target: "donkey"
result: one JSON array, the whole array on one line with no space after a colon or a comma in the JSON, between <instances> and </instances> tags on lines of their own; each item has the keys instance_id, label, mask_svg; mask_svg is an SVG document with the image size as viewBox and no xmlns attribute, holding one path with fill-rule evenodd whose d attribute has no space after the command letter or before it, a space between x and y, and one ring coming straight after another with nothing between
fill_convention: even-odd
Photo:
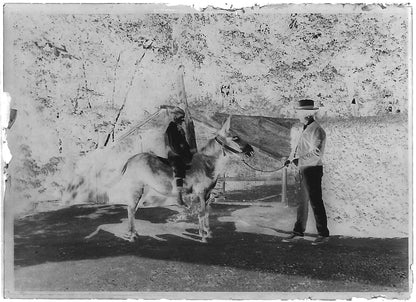
<instances>
[{"instance_id":1,"label":"donkey","mask_svg":"<svg viewBox=\"0 0 416 302\"><path fill-rule=\"evenodd\" d=\"M174 176L173 169L164 158L159 157L152 153L140 153L129 158L123 167L117 183L108 193L109 203L127 204L128 222L128 230L123 238L133 242L138 235L135 228L135 214L139 208L177 206L176 196L173 192L174 186ZM200 151L194 154L190 167L184 180L184 200L190 200L199 204L198 218L199 224L199 232L202 242L206 242L212 236L209 225L209 203L211 192L215 187L219 175L223 172L230 154L235 154L239 156L251 156L254 152L252 147L230 131L230 116L214 138L210 139Z\"/></svg>"}]
</instances>

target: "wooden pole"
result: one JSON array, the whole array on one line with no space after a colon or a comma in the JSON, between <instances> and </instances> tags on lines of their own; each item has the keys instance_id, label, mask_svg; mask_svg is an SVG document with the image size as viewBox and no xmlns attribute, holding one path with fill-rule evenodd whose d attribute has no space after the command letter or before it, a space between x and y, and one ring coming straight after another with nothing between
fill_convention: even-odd
<instances>
[{"instance_id":1,"label":"wooden pole","mask_svg":"<svg viewBox=\"0 0 416 302\"><path fill-rule=\"evenodd\" d=\"M188 105L184 81L184 66L180 64L178 71L179 71L178 86L179 90L178 91L178 95L182 102L184 103L185 107L185 130L187 138L187 140L190 146L192 154L197 152L197 148L195 130L194 124L192 119Z\"/></svg>"},{"instance_id":2,"label":"wooden pole","mask_svg":"<svg viewBox=\"0 0 416 302\"><path fill-rule=\"evenodd\" d=\"M283 204L285 204L286 207L288 207L287 188L287 167L284 167L282 171L282 200L281 200Z\"/></svg>"},{"instance_id":3,"label":"wooden pole","mask_svg":"<svg viewBox=\"0 0 416 302\"><path fill-rule=\"evenodd\" d=\"M226 175L224 172L223 177L222 192L224 194L225 194L226 186L226 182L225 177L226 179Z\"/></svg>"}]
</instances>

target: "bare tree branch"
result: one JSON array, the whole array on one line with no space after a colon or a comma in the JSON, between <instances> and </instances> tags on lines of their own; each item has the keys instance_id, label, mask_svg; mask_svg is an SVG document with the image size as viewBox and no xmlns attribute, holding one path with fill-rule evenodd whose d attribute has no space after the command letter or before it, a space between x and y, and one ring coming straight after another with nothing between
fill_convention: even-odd
<instances>
[{"instance_id":1,"label":"bare tree branch","mask_svg":"<svg viewBox=\"0 0 416 302\"><path fill-rule=\"evenodd\" d=\"M88 104L88 106L91 110L92 107L90 101L90 99L88 91L88 83L86 73L85 63L84 61L82 65L84 80L84 96L87 100Z\"/></svg>"},{"instance_id":2,"label":"bare tree branch","mask_svg":"<svg viewBox=\"0 0 416 302\"><path fill-rule=\"evenodd\" d=\"M114 70L114 78L112 98L112 106L114 106L114 101L116 86L116 78L118 66L120 60L121 54L121 52L120 52L116 61L116 64Z\"/></svg>"},{"instance_id":3,"label":"bare tree branch","mask_svg":"<svg viewBox=\"0 0 416 302\"><path fill-rule=\"evenodd\" d=\"M151 42L148 47L145 48L143 53L140 58L137 59L134 65L135 67L134 72L128 84L128 88L124 97L123 103L118 112L114 122L112 125L112 128L107 136L104 146L108 146L107 145L112 135L114 141L114 133L115 127L124 108L127 100L127 98L132 87L132 85L138 71L138 65L140 64L144 57L147 51L151 46L153 42Z\"/></svg>"}]
</instances>

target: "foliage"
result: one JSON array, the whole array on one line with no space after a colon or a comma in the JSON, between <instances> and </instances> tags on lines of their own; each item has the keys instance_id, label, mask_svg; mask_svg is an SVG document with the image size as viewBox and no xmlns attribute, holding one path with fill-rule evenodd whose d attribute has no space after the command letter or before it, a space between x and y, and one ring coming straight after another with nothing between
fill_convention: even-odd
<instances>
[{"instance_id":1,"label":"foliage","mask_svg":"<svg viewBox=\"0 0 416 302\"><path fill-rule=\"evenodd\" d=\"M6 60L11 72L6 75L5 90L10 92L13 98L12 106L20 112L9 140L13 154L19 154L12 166L13 173L19 175L21 183L15 190L42 190L47 177L58 174L59 167L64 164L70 167L81 155L92 152L103 145L113 128L115 140L122 131L153 113L158 105L169 103L178 104L176 80L178 65L183 64L186 70L185 81L190 107L199 111L212 112L219 111L244 114L283 117L292 117L293 102L301 97L314 98L324 107L328 117L351 116L351 100L355 97L361 104L371 104L365 115L382 115L391 102L396 104L403 112L407 112L409 20L406 11L402 13L278 13L271 11L250 13L153 13L124 15L108 14L43 14L26 12L11 14L5 30L8 42ZM56 184L63 184L63 180L57 179Z\"/></svg>"}]
</instances>

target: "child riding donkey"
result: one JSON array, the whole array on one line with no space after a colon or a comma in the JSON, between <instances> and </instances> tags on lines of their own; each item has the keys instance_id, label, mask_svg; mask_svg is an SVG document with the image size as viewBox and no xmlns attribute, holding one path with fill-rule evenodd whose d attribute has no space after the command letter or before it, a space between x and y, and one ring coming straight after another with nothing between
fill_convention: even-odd
<instances>
[{"instance_id":1,"label":"child riding donkey","mask_svg":"<svg viewBox=\"0 0 416 302\"><path fill-rule=\"evenodd\" d=\"M186 174L186 170L190 168L190 164L192 160L193 154L189 145L186 139L185 132L182 126L185 120L185 113L180 107L176 107L172 110L173 120L169 125L165 133L165 143L168 148L168 161L173 168L176 186L173 192L177 194L177 203L181 206L186 206L183 200L183 184Z\"/></svg>"}]
</instances>

